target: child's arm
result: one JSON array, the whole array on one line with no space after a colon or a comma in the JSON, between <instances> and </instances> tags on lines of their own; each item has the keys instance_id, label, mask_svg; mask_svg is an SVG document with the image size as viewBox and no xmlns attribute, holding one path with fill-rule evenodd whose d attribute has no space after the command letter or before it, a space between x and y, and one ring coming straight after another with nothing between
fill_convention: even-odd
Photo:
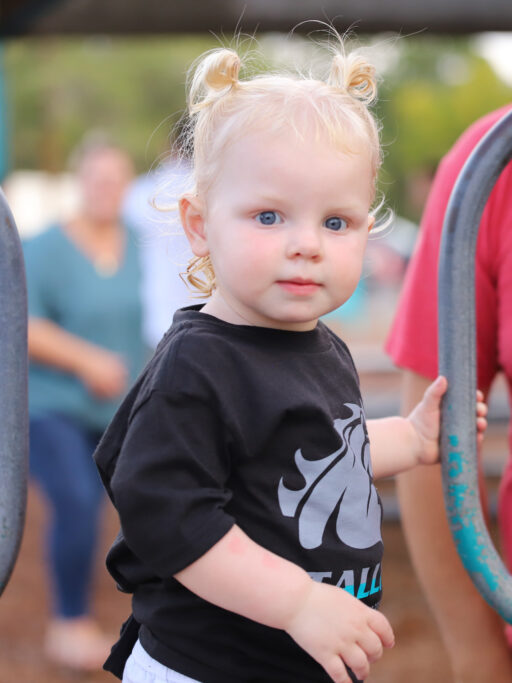
<instances>
[{"instance_id":1,"label":"child's arm","mask_svg":"<svg viewBox=\"0 0 512 683\"><path fill-rule=\"evenodd\" d=\"M369 672L369 664L381 657L384 648L394 645L394 636L388 621L382 614L362 603L344 590L331 585L315 582L298 566L266 550L254 542L238 527L234 526L224 537L199 559L175 575L176 579L195 594L216 605L268 626L284 630L319 663L336 683L350 683L344 663L352 669L358 678L365 679Z\"/></svg>"},{"instance_id":2,"label":"child's arm","mask_svg":"<svg viewBox=\"0 0 512 683\"><path fill-rule=\"evenodd\" d=\"M440 376L427 388L421 401L407 417L393 417L366 421L371 447L371 457L374 479L394 475L422 464L433 464L439 461L440 404L441 399L447 388L446 378ZM476 412L478 438L480 441L487 426L486 418L487 407L483 400L483 392L477 391Z\"/></svg>"}]
</instances>

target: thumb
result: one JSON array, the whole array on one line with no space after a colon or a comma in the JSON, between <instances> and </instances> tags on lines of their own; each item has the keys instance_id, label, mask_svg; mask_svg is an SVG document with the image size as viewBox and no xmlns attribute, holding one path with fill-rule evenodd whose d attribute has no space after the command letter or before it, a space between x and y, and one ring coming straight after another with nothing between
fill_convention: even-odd
<instances>
[{"instance_id":1,"label":"thumb","mask_svg":"<svg viewBox=\"0 0 512 683\"><path fill-rule=\"evenodd\" d=\"M446 378L440 374L436 379L426 390L424 396L424 400L426 407L430 409L434 409L438 407L440 402L441 397L443 396L447 389L448 384Z\"/></svg>"}]
</instances>

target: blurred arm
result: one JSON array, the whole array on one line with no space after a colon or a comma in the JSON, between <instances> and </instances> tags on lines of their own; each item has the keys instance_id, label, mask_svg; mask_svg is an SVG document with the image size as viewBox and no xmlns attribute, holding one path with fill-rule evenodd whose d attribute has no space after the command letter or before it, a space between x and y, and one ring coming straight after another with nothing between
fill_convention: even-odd
<instances>
[{"instance_id":1,"label":"blurred arm","mask_svg":"<svg viewBox=\"0 0 512 683\"><path fill-rule=\"evenodd\" d=\"M53 322L47 319L30 317L28 327L28 349L30 359L39 363L51 366L59 370L70 373L80 378L92 393L99 397L108 398L117 396L126 388L127 372L124 364L118 355L70 333Z\"/></svg>"},{"instance_id":2,"label":"blurred arm","mask_svg":"<svg viewBox=\"0 0 512 683\"><path fill-rule=\"evenodd\" d=\"M402 514L402 524L415 570L438 624L450 657L456 683L480 683L491 680L495 683L504 683L512 681L512 657L505 639L503 622L480 596L464 568L455 549L445 514L440 469L440 465L419 467L397 477L397 488ZM408 414L420 400L430 380L407 370L403 378L402 409L404 414Z\"/></svg>"},{"instance_id":3,"label":"blurred arm","mask_svg":"<svg viewBox=\"0 0 512 683\"><path fill-rule=\"evenodd\" d=\"M70 333L48 319L30 317L28 331L28 346L30 359L40 363L46 364L76 375L80 374L80 367L81 359L90 352L93 345Z\"/></svg>"}]
</instances>

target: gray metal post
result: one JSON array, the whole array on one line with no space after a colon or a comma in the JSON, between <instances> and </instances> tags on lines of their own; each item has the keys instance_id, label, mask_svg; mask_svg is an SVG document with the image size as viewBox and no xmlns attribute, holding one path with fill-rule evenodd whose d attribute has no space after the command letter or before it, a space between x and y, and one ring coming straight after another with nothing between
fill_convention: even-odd
<instances>
[{"instance_id":1,"label":"gray metal post","mask_svg":"<svg viewBox=\"0 0 512 683\"><path fill-rule=\"evenodd\" d=\"M6 104L5 87L4 50L3 44L0 40L0 180L1 182L8 172L9 160L8 135L7 132L9 123L8 120L8 109Z\"/></svg>"},{"instance_id":2,"label":"gray metal post","mask_svg":"<svg viewBox=\"0 0 512 683\"><path fill-rule=\"evenodd\" d=\"M28 455L27 361L27 304L25 270L20 241L14 219L3 194L0 189L0 595L9 579L17 557L23 531L26 505Z\"/></svg>"},{"instance_id":3,"label":"gray metal post","mask_svg":"<svg viewBox=\"0 0 512 683\"><path fill-rule=\"evenodd\" d=\"M475 412L476 376L476 344L474 267L476 242L480 220L487 200L501 171L512 158L512 110L499 120L480 142L468 159L458 178L451 195L443 227L439 267L439 371L448 378L449 387L443 402L441 433L441 461L445 502L449 524L459 554L465 567L482 596L507 622L512 623L512 580L494 546L487 530L480 504L478 477Z\"/></svg>"}]
</instances>

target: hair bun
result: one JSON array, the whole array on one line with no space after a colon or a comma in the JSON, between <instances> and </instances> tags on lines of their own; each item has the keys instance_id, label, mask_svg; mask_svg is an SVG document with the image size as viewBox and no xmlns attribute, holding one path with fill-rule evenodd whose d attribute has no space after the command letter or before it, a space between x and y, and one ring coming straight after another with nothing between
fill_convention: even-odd
<instances>
[{"instance_id":1,"label":"hair bun","mask_svg":"<svg viewBox=\"0 0 512 683\"><path fill-rule=\"evenodd\" d=\"M210 55L210 59L206 59L204 78L205 84L214 90L221 90L237 83L241 64L238 54L231 50L224 49Z\"/></svg>"},{"instance_id":2,"label":"hair bun","mask_svg":"<svg viewBox=\"0 0 512 683\"><path fill-rule=\"evenodd\" d=\"M189 96L189 107L192 112L197 111L213 102L228 89L238 84L238 77L241 65L241 61L237 53L232 50L224 49L218 49L207 54L196 68L191 84Z\"/></svg>"},{"instance_id":3,"label":"hair bun","mask_svg":"<svg viewBox=\"0 0 512 683\"><path fill-rule=\"evenodd\" d=\"M375 100L377 93L377 87L375 67L371 64L363 57L355 53L352 53L347 56L340 54L335 55L332 62L331 69L328 80L329 84L346 91L348 94L366 104L368 104Z\"/></svg>"}]
</instances>

